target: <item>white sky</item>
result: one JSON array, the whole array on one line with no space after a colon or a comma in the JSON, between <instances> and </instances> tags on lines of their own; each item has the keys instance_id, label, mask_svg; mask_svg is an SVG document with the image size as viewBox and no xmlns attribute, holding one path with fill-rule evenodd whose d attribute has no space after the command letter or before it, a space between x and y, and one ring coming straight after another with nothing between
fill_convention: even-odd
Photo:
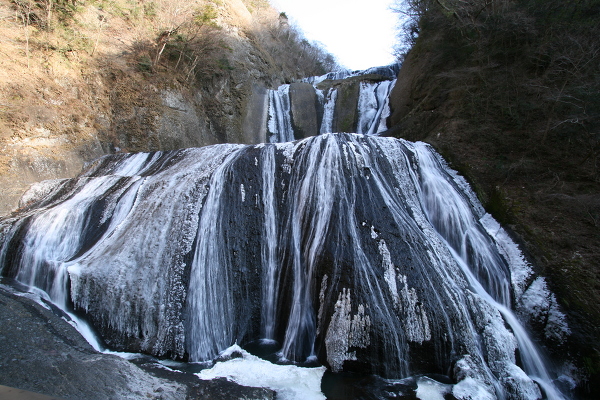
<instances>
[{"instance_id":1,"label":"white sky","mask_svg":"<svg viewBox=\"0 0 600 400\"><path fill-rule=\"evenodd\" d=\"M375 66L387 65L395 61L392 54L396 33L396 27L399 15L389 9L394 0L270 0L271 4L278 10L286 13L292 23L301 29L307 39L322 43L327 51L333 54L341 65L354 70L363 69Z\"/></svg>"}]
</instances>

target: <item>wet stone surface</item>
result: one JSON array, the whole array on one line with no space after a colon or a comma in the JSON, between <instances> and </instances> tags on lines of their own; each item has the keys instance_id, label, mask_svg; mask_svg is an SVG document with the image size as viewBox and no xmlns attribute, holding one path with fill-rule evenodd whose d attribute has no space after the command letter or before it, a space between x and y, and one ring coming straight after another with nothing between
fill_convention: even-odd
<instances>
[{"instance_id":1,"label":"wet stone surface","mask_svg":"<svg viewBox=\"0 0 600 400\"><path fill-rule=\"evenodd\" d=\"M58 310L44 307L3 283L0 287L0 384L65 399L204 399L219 398L274 399L274 393L268 389L244 387L224 380L202 381L190 374L178 373L143 364L138 366L117 356L96 352L65 319Z\"/></svg>"}]
</instances>

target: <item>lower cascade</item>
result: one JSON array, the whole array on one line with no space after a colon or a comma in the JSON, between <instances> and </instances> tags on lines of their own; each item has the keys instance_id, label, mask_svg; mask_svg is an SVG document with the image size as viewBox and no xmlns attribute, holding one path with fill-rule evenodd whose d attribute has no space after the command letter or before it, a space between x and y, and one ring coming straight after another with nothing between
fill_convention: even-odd
<instances>
[{"instance_id":1,"label":"lower cascade","mask_svg":"<svg viewBox=\"0 0 600 400\"><path fill-rule=\"evenodd\" d=\"M32 189L30 202L15 214L0 220L0 269L3 276L43 290L60 307L83 315L109 348L195 362L209 361L236 343L243 347L256 343L272 348L271 357L281 363L325 366L331 373L355 373L397 383L398 398L408 386L419 398L494 399L563 399L540 353L512 311L526 294L526 282L533 273L512 241L482 207L469 187L427 144L369 135L329 133L293 142L246 145L227 144L165 152L109 155L91 164L77 178L43 183ZM551 328L559 335L568 332L558 313ZM426 397L427 390L435 390L438 397Z\"/></svg>"}]
</instances>

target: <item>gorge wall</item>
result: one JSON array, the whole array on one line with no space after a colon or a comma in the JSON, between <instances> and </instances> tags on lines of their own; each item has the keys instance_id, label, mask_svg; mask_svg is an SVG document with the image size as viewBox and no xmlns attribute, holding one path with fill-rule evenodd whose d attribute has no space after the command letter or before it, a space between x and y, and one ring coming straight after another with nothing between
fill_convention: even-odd
<instances>
[{"instance_id":1,"label":"gorge wall","mask_svg":"<svg viewBox=\"0 0 600 400\"><path fill-rule=\"evenodd\" d=\"M70 177L78 173L84 164L102 155L123 151L166 150L226 142L257 143L265 140L267 89L301 77L321 74L334 65L331 57L302 39L289 23L265 1L156 1L145 4L130 1L68 2L45 2L41 1L15 2L1 0L0 5L0 32L4 40L0 43L3 59L0 71L0 167L0 213L4 214L17 207L19 197L31 182Z\"/></svg>"},{"instance_id":2,"label":"gorge wall","mask_svg":"<svg viewBox=\"0 0 600 400\"><path fill-rule=\"evenodd\" d=\"M600 369L600 270L597 265L600 254L600 217L599 134L598 29L599 1L566 3L553 1L443 2L447 9L434 1L419 3L413 10L418 17L411 26L418 35L405 59L390 100L392 110L390 135L431 143L462 174L470 181L487 210L513 231L513 235L524 245L539 272L547 276L560 305L567 311L573 334L568 344L552 348L556 352L569 355L584 373L588 386L583 385L582 396L592 396L600 391L598 376Z\"/></svg>"}]
</instances>

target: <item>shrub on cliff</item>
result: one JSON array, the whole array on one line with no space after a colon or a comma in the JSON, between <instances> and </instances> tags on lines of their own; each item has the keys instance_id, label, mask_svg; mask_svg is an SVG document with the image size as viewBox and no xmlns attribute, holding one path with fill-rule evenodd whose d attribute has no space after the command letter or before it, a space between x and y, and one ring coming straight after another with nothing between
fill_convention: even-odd
<instances>
[{"instance_id":1,"label":"shrub on cliff","mask_svg":"<svg viewBox=\"0 0 600 400\"><path fill-rule=\"evenodd\" d=\"M544 147L565 144L560 155L564 159L576 154L585 161L590 178L600 180L600 95L600 39L600 26L597 22L600 17L600 1L596 0L566 2L562 1L519 0L408 0L403 2L401 10L409 17L405 25L405 49L416 43L412 51L436 53L433 59L435 71L446 76L453 91L461 91L461 115L467 118L490 124L503 130L528 130L529 134L522 144L543 151Z\"/></svg>"}]
</instances>

